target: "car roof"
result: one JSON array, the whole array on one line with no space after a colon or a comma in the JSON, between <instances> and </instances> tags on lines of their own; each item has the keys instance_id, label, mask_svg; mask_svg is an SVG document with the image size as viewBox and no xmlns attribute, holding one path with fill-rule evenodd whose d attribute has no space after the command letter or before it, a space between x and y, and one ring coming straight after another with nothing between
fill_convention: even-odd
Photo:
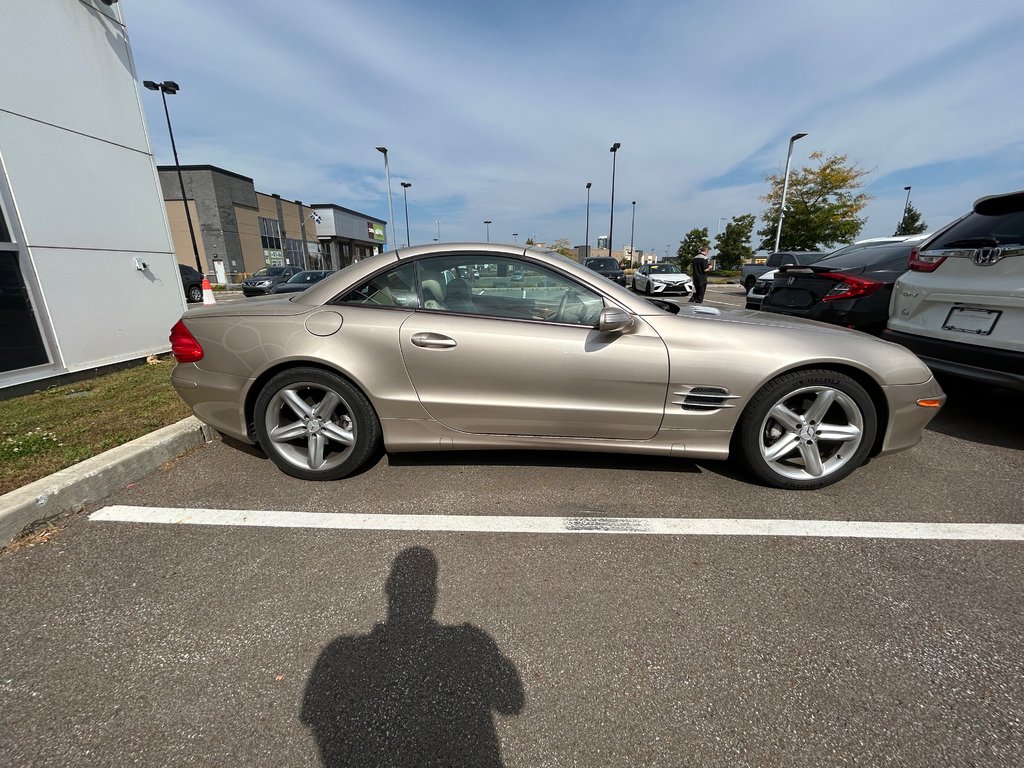
<instances>
[{"instance_id":1,"label":"car roof","mask_svg":"<svg viewBox=\"0 0 1024 768\"><path fill-rule=\"evenodd\" d=\"M993 195L980 198L973 204L973 212L987 216L1002 215L1024 211L1024 190L1017 192Z\"/></svg>"}]
</instances>

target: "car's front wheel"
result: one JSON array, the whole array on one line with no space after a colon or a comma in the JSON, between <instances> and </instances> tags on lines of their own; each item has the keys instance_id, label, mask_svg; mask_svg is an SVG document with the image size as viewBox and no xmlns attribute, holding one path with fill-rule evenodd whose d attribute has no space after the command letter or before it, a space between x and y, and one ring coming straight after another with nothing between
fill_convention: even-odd
<instances>
[{"instance_id":1,"label":"car's front wheel","mask_svg":"<svg viewBox=\"0 0 1024 768\"><path fill-rule=\"evenodd\" d=\"M821 488L845 478L866 460L874 442L877 428L876 408L869 395L860 384L845 374L826 370L810 370L783 374L768 383L751 399L738 424L736 435L741 459L754 475L769 485L796 490Z\"/></svg>"},{"instance_id":2,"label":"car's front wheel","mask_svg":"<svg viewBox=\"0 0 1024 768\"><path fill-rule=\"evenodd\" d=\"M316 368L294 368L278 374L268 381L257 397L254 414L256 435L260 445L269 458L284 472L295 477L311 480L329 480L343 478L356 472L379 450L381 443L380 423L371 404L357 388L336 374Z\"/></svg>"},{"instance_id":3,"label":"car's front wheel","mask_svg":"<svg viewBox=\"0 0 1024 768\"><path fill-rule=\"evenodd\" d=\"M192 285L188 287L187 297L188 301L194 303L201 302L203 299L203 292L201 286L197 285Z\"/></svg>"}]
</instances>

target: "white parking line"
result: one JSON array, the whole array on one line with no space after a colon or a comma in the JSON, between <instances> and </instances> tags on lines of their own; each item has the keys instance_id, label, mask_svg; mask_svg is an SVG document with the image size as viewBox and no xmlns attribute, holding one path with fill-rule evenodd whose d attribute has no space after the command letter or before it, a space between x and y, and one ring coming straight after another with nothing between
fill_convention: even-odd
<instances>
[{"instance_id":1,"label":"white parking line","mask_svg":"<svg viewBox=\"0 0 1024 768\"><path fill-rule=\"evenodd\" d=\"M283 511L231 510L110 506L101 509L89 516L94 521L188 525L245 526L363 530L560 534L632 534L694 536L747 536L1024 541L1024 525L984 523L936 523L803 520L686 518L610 518L581 515L577 517L316 513Z\"/></svg>"}]
</instances>

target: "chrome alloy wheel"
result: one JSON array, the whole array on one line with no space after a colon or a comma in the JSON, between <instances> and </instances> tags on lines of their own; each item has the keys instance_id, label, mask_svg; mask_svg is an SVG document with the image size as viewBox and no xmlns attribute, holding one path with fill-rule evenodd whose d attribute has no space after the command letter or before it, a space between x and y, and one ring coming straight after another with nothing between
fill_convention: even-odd
<instances>
[{"instance_id":1,"label":"chrome alloy wheel","mask_svg":"<svg viewBox=\"0 0 1024 768\"><path fill-rule=\"evenodd\" d=\"M794 390L781 397L768 411L760 426L759 448L762 457L771 470L791 480L806 480L822 478L836 473L854 457L864 438L864 417L856 402L845 392L827 386L813 385Z\"/></svg>"},{"instance_id":2,"label":"chrome alloy wheel","mask_svg":"<svg viewBox=\"0 0 1024 768\"><path fill-rule=\"evenodd\" d=\"M276 392L268 404L264 415L266 432L276 452L288 463L303 470L328 471L337 467L349 457L358 438L351 407L341 395L323 384L301 381L286 386Z\"/></svg>"}]
</instances>

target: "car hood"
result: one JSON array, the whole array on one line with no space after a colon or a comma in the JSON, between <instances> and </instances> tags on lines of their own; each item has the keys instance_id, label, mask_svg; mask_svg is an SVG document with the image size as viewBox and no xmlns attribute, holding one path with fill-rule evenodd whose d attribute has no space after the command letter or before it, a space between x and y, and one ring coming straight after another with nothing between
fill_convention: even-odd
<instances>
[{"instance_id":1,"label":"car hood","mask_svg":"<svg viewBox=\"0 0 1024 768\"><path fill-rule=\"evenodd\" d=\"M779 370L808 365L809 361L840 364L858 369L890 384L919 384L931 379L931 372L915 355L905 348L859 331L803 318L739 309L718 309L713 307L688 305L682 307L677 315L644 316L646 320L656 329L670 347L678 346L682 349L693 347L695 338L715 349L746 349L752 357L763 357ZM706 331L694 330L694 322L712 323Z\"/></svg>"},{"instance_id":2,"label":"car hood","mask_svg":"<svg viewBox=\"0 0 1024 768\"><path fill-rule=\"evenodd\" d=\"M689 275L682 273L660 273L658 274L652 274L648 275L649 279L656 281L669 283L686 282L692 281L692 279Z\"/></svg>"}]
</instances>

